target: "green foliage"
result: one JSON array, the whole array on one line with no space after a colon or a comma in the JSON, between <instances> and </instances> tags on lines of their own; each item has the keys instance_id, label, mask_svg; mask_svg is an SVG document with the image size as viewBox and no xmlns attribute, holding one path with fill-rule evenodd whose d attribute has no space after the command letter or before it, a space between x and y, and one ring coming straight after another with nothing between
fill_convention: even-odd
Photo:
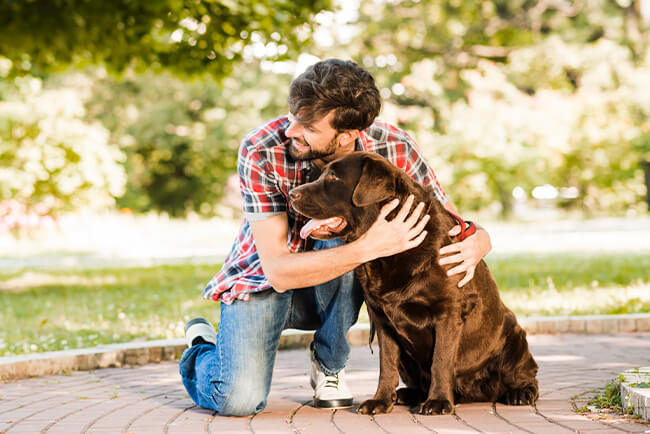
<instances>
[{"instance_id":1,"label":"green foliage","mask_svg":"<svg viewBox=\"0 0 650 434\"><path fill-rule=\"evenodd\" d=\"M5 88L0 103L0 201L13 199L29 209L36 207L47 212L56 212L83 207L98 208L113 204L113 196L122 195L125 182L124 168L118 162L124 158L118 147L109 141L109 133L98 121L84 120L85 112L83 96L67 83L55 89L44 87L41 80L34 78L17 79L15 86ZM87 83L84 76L68 76L69 81L77 81L77 85Z\"/></svg>"},{"instance_id":2,"label":"green foliage","mask_svg":"<svg viewBox=\"0 0 650 434\"><path fill-rule=\"evenodd\" d=\"M190 210L214 215L217 199L223 195L227 179L236 166L236 147L245 133L261 122L284 112L287 79L261 73L257 59L284 60L309 43L312 13L331 7L331 0L253 1L172 0L95 2L77 0L12 2L0 0L0 97L21 102L0 102L0 132L3 167L0 197L16 199L21 206L46 203L48 210L77 209L91 202L113 203L113 197L119 197L118 205L141 211L158 210L178 217ZM24 76L24 83L41 83L33 76L59 87L61 95L33 92L12 78ZM91 71L84 77L54 75L71 67ZM201 77L202 81L184 82L171 77ZM93 80L92 97L88 100L89 90L83 86ZM78 86L61 83L81 79ZM128 174L128 184L124 189L124 168ZM117 143L124 152L120 152L112 143ZM105 71L116 73L105 78Z\"/></svg>"},{"instance_id":3,"label":"green foliage","mask_svg":"<svg viewBox=\"0 0 650 434\"><path fill-rule=\"evenodd\" d=\"M169 70L182 75L203 75L219 78L229 75L234 65L244 57L245 46L261 41L269 48L268 57L273 59L282 58L302 44L309 35L309 19L312 13L330 7L330 0L226 0L222 1L206 0L121 0L102 2L78 0L40 1L21 1L1 0L0 8L0 53L13 63L12 74L17 75L28 73L50 73L73 67L103 64L110 70L120 73L132 67L141 72L146 69Z\"/></svg>"},{"instance_id":4,"label":"green foliage","mask_svg":"<svg viewBox=\"0 0 650 434\"><path fill-rule=\"evenodd\" d=\"M629 413L623 406L620 394L620 385L621 379L617 378L609 382L604 389L595 395L593 399L589 401L587 406L593 406L598 409L606 409L620 413Z\"/></svg>"},{"instance_id":5,"label":"green foliage","mask_svg":"<svg viewBox=\"0 0 650 434\"><path fill-rule=\"evenodd\" d=\"M492 197L483 195L484 200L499 200L506 211L509 205L506 198L517 184L529 191L536 185L547 183L562 187L571 186L579 190L579 198L572 204L588 211L606 210L622 212L642 201L644 189L638 153L634 151L632 142L647 126L650 86L644 78L650 71L649 65L632 66L627 50L605 40L588 46L569 45L554 37L533 47L512 52L507 63L501 66L485 64L467 76L472 89L466 102L460 102L451 108L447 131L440 136L444 143L449 143L449 160L459 165L452 183L464 186L468 175L479 171L485 174ZM570 64L581 83L577 89L568 92L560 78L548 73L537 75L537 62L553 65L563 72ZM522 92L506 77L516 77L522 82L532 74L536 86L534 96ZM485 190L472 186L463 190L463 198L484 194ZM562 53L562 60L552 60L554 53Z\"/></svg>"},{"instance_id":6,"label":"green foliage","mask_svg":"<svg viewBox=\"0 0 650 434\"><path fill-rule=\"evenodd\" d=\"M228 189L238 196L238 185L228 185L227 180L235 171L238 146L245 134L262 123L286 112L286 100L291 76L286 74L270 74L263 71L255 61L237 65L235 76L219 82L210 79L185 81L168 74L128 73L119 80L98 67L85 73L53 75L44 80L26 77L0 81L0 97L8 100L0 103L0 135L5 138L0 146L3 152L2 199L14 198L22 205L46 204L54 211L79 209L88 205L116 205L140 212L158 211L181 217L191 212L207 215L232 212L219 203ZM77 181L71 185L70 177Z\"/></svg>"},{"instance_id":7,"label":"green foliage","mask_svg":"<svg viewBox=\"0 0 650 434\"><path fill-rule=\"evenodd\" d=\"M355 57L375 74L386 98L383 117L411 131L447 187L454 202L462 209L478 209L497 202L506 217L513 211L512 189L518 186L529 192L538 184L577 188L578 199L559 204L579 207L589 212L641 212L644 191L643 176L640 166L642 141L634 139L649 132L650 58L648 54L650 34L645 27L636 1L629 5L607 0L568 3L487 1L475 2L421 0L388 2L362 1L358 38L350 45Z\"/></svg>"},{"instance_id":8,"label":"green foliage","mask_svg":"<svg viewBox=\"0 0 650 434\"><path fill-rule=\"evenodd\" d=\"M438 82L437 88L444 99L432 100L423 92L408 92L393 97L401 103L426 103L439 112L448 102L463 98L467 84L460 72L473 69L484 59L504 64L513 51L538 44L551 34L568 42L584 45L604 38L626 44L637 58L644 57L650 38L644 31L638 5L622 6L617 2L606 0L568 4L523 1L502 1L464 2L456 0L411 0L388 2L367 1L362 2L359 22L363 28L353 49L368 67L376 67L375 72L382 81L388 78L391 85L414 70L412 66L425 59L435 60L436 68L427 79ZM559 84L569 82L571 73L542 60L544 68L555 76L561 75ZM531 82L525 89L537 89L537 82ZM549 75L538 69L542 77ZM395 62L385 57L394 56ZM564 53L555 53L560 58Z\"/></svg>"},{"instance_id":9,"label":"green foliage","mask_svg":"<svg viewBox=\"0 0 650 434\"><path fill-rule=\"evenodd\" d=\"M642 382L632 382L628 383L629 387L642 388L650 388L650 382L644 381L640 381ZM640 368L636 368L629 370L627 370L626 373L636 374L640 374L641 373ZM626 381L626 379L625 375L621 374L619 374L619 381L622 383ZM645 376L645 378L649 376L646 371Z\"/></svg>"},{"instance_id":10,"label":"green foliage","mask_svg":"<svg viewBox=\"0 0 650 434\"><path fill-rule=\"evenodd\" d=\"M116 143L122 152L103 153L100 174L109 181L92 180L92 188L83 183L71 195L57 186L50 194L61 207L76 208L95 198L144 212L154 210L180 216L192 211L207 215L220 211L217 202L228 192L227 179L235 169L236 149L244 134L264 121L284 113L289 76L260 69L260 61L293 58L299 49L324 57L352 57L373 72L386 100L382 117L410 131L460 210L499 209L506 218L514 210L513 188L520 187L529 194L535 186L546 184L576 189L578 198L560 200L557 205L597 213L642 213L645 188L640 162L650 159L650 54L650 33L640 14L639 0L628 2L605 0L572 3L488 0L480 2L449 0L362 1L359 16L353 24L357 32L346 46L313 47L311 22L333 21L332 34L338 36L338 19L328 11L312 20L312 14L331 7L331 0L296 1L184 0L85 2L78 0L9 2L0 0L0 78L0 100L28 98L25 85L16 92L13 76L43 77L47 89L66 79L52 73L72 67L101 66L87 71L86 78L72 74L72 80L91 80L92 86L65 84L86 107L65 119L76 119L79 128L69 121L56 152L63 152L66 166L82 167L69 143L96 133L99 148ZM13 155L40 133L35 119L16 129L6 121L16 116L3 114L0 136L10 142L1 152L9 157L2 184L2 196L33 202L44 201L49 187L62 185L55 174L42 169L32 182L16 170L27 161ZM44 93L32 97L31 107L41 106L48 96ZM27 142L13 136L14 130L32 136ZM114 170L120 162L129 176L125 188L123 172ZM189 75L202 81L187 81Z\"/></svg>"},{"instance_id":11,"label":"green foliage","mask_svg":"<svg viewBox=\"0 0 650 434\"><path fill-rule=\"evenodd\" d=\"M633 141L634 150L640 154L643 161L650 162L650 131L646 130Z\"/></svg>"},{"instance_id":12,"label":"green foliage","mask_svg":"<svg viewBox=\"0 0 650 434\"><path fill-rule=\"evenodd\" d=\"M183 216L189 211L212 216L218 211L217 206L226 191L228 177L235 172L238 146L245 134L266 120L276 117L286 111L286 101L290 77L286 75L271 75L262 73L256 65L245 64L236 68L236 76L224 79L221 85L212 80L185 82L168 75L133 75L117 81L111 77L97 78L92 92L94 96L88 103L89 116L100 120L112 133L111 139L120 144L127 155L126 166L128 181L126 194L118 199L118 205L140 212L155 210L165 212L173 216Z\"/></svg>"}]
</instances>

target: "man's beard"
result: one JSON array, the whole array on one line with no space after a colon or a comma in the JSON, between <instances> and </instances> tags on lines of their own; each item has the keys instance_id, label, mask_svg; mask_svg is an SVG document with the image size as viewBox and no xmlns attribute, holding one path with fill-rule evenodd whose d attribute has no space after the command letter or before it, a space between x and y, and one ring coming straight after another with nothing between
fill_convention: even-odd
<instances>
[{"instance_id":1,"label":"man's beard","mask_svg":"<svg viewBox=\"0 0 650 434\"><path fill-rule=\"evenodd\" d=\"M328 144L324 151L315 151L305 141L292 138L290 144L289 142L288 151L289 155L295 160L306 160L323 159L332 155L335 153L338 146L336 140L338 136L337 134ZM295 144L298 143L303 146L309 147L305 149L298 149Z\"/></svg>"}]
</instances>

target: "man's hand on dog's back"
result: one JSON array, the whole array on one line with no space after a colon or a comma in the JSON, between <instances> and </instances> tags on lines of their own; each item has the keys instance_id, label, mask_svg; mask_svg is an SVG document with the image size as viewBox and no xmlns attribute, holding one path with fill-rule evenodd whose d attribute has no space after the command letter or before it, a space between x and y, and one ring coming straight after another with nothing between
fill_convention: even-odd
<instances>
[{"instance_id":1,"label":"man's hand on dog's back","mask_svg":"<svg viewBox=\"0 0 650 434\"><path fill-rule=\"evenodd\" d=\"M357 241L362 252L365 263L381 257L391 256L413 248L421 244L426 237L427 233L424 229L430 217L428 214L420 218L425 205L421 201L409 216L414 199L412 195L407 198L395 218L389 221L385 219L399 204L399 200L395 199L383 206L374 224Z\"/></svg>"}]
</instances>

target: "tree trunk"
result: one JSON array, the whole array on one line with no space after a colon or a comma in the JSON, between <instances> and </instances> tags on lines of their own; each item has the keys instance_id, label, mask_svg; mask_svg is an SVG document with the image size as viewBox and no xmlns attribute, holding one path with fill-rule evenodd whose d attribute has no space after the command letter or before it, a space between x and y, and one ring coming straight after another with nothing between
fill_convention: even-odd
<instances>
[{"instance_id":1,"label":"tree trunk","mask_svg":"<svg viewBox=\"0 0 650 434\"><path fill-rule=\"evenodd\" d=\"M648 204L648 211L650 211L650 161L645 161L640 164L643 166L643 170L645 173L645 183L646 197L646 201Z\"/></svg>"},{"instance_id":2,"label":"tree trunk","mask_svg":"<svg viewBox=\"0 0 650 434\"><path fill-rule=\"evenodd\" d=\"M501 212L501 218L505 220L509 219L513 213L513 199L512 192L500 184L501 183L496 182L497 189L500 203L502 207Z\"/></svg>"}]
</instances>

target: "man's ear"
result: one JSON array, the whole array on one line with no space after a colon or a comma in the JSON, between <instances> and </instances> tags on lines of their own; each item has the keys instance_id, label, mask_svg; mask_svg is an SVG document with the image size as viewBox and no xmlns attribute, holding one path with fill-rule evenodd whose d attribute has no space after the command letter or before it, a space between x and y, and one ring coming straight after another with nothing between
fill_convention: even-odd
<instances>
[{"instance_id":1,"label":"man's ear","mask_svg":"<svg viewBox=\"0 0 650 434\"><path fill-rule=\"evenodd\" d=\"M358 137L360 136L359 131L359 130L354 129L356 130L347 130L342 133L342 138L344 142L344 144L347 144L351 142L355 142Z\"/></svg>"},{"instance_id":2,"label":"man's ear","mask_svg":"<svg viewBox=\"0 0 650 434\"><path fill-rule=\"evenodd\" d=\"M391 197L395 196L396 184L395 178L385 163L371 158L365 158L361 175L358 183L353 192L352 199L353 204L358 207L364 207L382 201Z\"/></svg>"}]
</instances>

